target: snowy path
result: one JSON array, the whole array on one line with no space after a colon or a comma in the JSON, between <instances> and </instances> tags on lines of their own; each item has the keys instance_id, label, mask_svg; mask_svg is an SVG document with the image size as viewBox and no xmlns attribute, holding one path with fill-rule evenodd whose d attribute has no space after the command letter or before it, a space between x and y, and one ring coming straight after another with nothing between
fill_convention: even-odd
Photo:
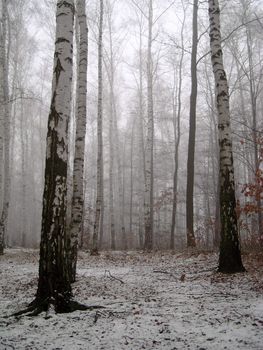
<instances>
[{"instance_id":1,"label":"snowy path","mask_svg":"<svg viewBox=\"0 0 263 350\"><path fill-rule=\"evenodd\" d=\"M5 256L0 258L0 349L30 350L61 349L65 350L96 349L100 350L179 349L234 349L252 349L263 350L263 261L253 259L251 255L244 258L248 273L229 276L214 273L212 268L216 266L217 258L215 254L201 254L194 256L167 253L154 255L144 255L140 253L104 253L99 257L91 257L84 253L80 253L78 269L78 278L74 286L74 293L77 300L90 305L96 304L106 306L102 311L80 312L63 315L53 315L48 319L44 319L44 314L34 318L23 317L18 320L2 317L22 308L31 301L36 290L38 261L38 253L34 251L9 250Z\"/></svg>"}]
</instances>

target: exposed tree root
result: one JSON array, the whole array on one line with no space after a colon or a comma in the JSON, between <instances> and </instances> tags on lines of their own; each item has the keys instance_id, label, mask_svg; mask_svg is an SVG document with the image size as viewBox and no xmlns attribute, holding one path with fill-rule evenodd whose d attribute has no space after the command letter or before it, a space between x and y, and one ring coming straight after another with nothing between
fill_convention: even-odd
<instances>
[{"instance_id":1,"label":"exposed tree root","mask_svg":"<svg viewBox=\"0 0 263 350\"><path fill-rule=\"evenodd\" d=\"M46 312L46 318L49 318L48 313L52 306L53 306L56 313L69 313L80 310L80 311L100 309L106 308L104 306L96 305L85 305L73 300L66 301L64 300L62 301L60 300L56 302L53 298L49 298L42 300L36 299L28 305L28 307L12 314L8 317L18 317L23 315L31 317L36 316L43 312Z\"/></svg>"}]
</instances>

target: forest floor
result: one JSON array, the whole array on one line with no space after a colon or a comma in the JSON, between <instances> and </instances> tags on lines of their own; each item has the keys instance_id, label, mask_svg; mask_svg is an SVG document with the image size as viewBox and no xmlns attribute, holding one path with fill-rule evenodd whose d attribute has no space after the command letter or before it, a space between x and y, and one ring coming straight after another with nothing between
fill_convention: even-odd
<instances>
[{"instance_id":1,"label":"forest floor","mask_svg":"<svg viewBox=\"0 0 263 350\"><path fill-rule=\"evenodd\" d=\"M79 311L69 314L52 314L46 319L44 313L36 317L4 317L24 308L33 298L36 291L38 267L38 250L9 249L4 256L0 257L0 349L31 350L59 349L68 350L100 350L183 349L203 350L208 349L251 349L263 350L263 254L245 254L243 258L247 272L233 275L223 275L215 272L218 256L211 253L169 253L143 254L139 252L105 252L97 257L91 257L88 253L80 252L79 256L77 282L73 284L75 299L88 305L102 305L105 309L90 311Z\"/></svg>"}]
</instances>

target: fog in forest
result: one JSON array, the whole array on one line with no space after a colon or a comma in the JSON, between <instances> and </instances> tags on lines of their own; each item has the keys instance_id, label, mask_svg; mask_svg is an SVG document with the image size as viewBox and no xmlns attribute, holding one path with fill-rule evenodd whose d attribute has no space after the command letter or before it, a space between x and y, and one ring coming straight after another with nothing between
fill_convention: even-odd
<instances>
[{"instance_id":1,"label":"fog in forest","mask_svg":"<svg viewBox=\"0 0 263 350\"><path fill-rule=\"evenodd\" d=\"M189 117L190 113L192 38L192 4L187 1L153 1L152 17L151 69L147 71L147 48L149 27L147 1L135 1L107 0L104 5L102 64L103 164L103 215L100 244L102 249L110 249L115 238L115 249L141 249L144 244L144 218L145 162L148 127L147 109L148 105L147 80L151 74L153 102L153 245L155 249L170 249L173 204L176 200L174 235L174 248L179 249L186 247L186 192L188 172L194 172L193 183L193 231L197 246L212 250L218 243L219 217L218 210L218 143L217 116L209 42L207 3L199 3L196 65L197 73L196 134L195 138L194 166L187 171L188 143L194 143L192 136L189 141ZM55 1L12 0L8 4L8 62L10 129L10 198L6 236L6 244L10 247L38 247L40 239L47 124L50 104L55 28ZM246 185L262 184L262 178L256 178L257 170L262 169L262 99L262 44L263 10L261 1L238 0L234 1L221 1L221 27L224 63L229 85L231 120L236 187L239 212L240 237L243 245L257 244L262 233L262 204L250 187ZM97 85L99 6L98 1L89 0L87 4L88 40L87 109L84 182L84 214L81 246L90 248L95 220L97 161ZM77 54L75 33L71 114L69 125L68 208L70 213L75 133ZM4 176L1 176L1 193L3 193ZM4 172L4 157L0 169ZM177 178L174 186L175 170Z\"/></svg>"},{"instance_id":2,"label":"fog in forest","mask_svg":"<svg viewBox=\"0 0 263 350\"><path fill-rule=\"evenodd\" d=\"M41 0L0 0L0 330L0 348L21 350L150 349L249 349L262 350L263 298L263 0Z\"/></svg>"}]
</instances>

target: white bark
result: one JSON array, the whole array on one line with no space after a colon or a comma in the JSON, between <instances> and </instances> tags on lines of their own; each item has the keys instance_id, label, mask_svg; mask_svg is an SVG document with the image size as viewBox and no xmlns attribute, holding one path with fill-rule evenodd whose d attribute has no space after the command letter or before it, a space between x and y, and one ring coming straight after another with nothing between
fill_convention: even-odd
<instances>
[{"instance_id":1,"label":"white bark","mask_svg":"<svg viewBox=\"0 0 263 350\"><path fill-rule=\"evenodd\" d=\"M37 299L42 300L48 300L53 297L57 304L60 300L60 305L55 306L59 308L66 308L65 302L71 295L71 291L68 273L68 264L66 223L67 193L67 173L68 151L68 127L70 115L71 105L72 66L73 52L73 22L74 4L73 0L59 0L57 3L55 51L52 87L52 94L48 125L46 152L45 183L44 187L40 254L39 277Z\"/></svg>"},{"instance_id":2,"label":"white bark","mask_svg":"<svg viewBox=\"0 0 263 350\"><path fill-rule=\"evenodd\" d=\"M73 172L73 190L71 214L71 243L72 265L72 281L75 280L77 257L78 242L81 234L83 217L84 195L83 187L84 175L84 154L85 146L86 124L86 108L87 86L87 51L88 47L87 42L87 25L85 4L85 0L77 0L77 4L76 8L79 28L79 44L77 85L76 110L76 126L75 149Z\"/></svg>"},{"instance_id":3,"label":"white bark","mask_svg":"<svg viewBox=\"0 0 263 350\"><path fill-rule=\"evenodd\" d=\"M97 154L97 187L96 204L95 217L93 237L92 248L92 252L97 255L98 249L98 235L101 222L102 209L103 203L103 137L102 133L103 127L103 108L102 104L103 100L102 94L103 94L102 69L102 63L103 31L103 10L104 12L103 4L103 0L100 0L100 10L99 27L98 50L98 99L97 122L97 141L98 145ZM102 234L100 239L102 243Z\"/></svg>"},{"instance_id":4,"label":"white bark","mask_svg":"<svg viewBox=\"0 0 263 350\"><path fill-rule=\"evenodd\" d=\"M216 89L216 96L218 116L219 144L219 150L220 154L219 161L220 183L220 206L221 228L221 239L219 265L219 271L224 272L237 272L244 271L241 259L239 245L236 209L234 170L233 163L232 143L230 123L229 93L227 77L224 69L223 58L221 43L220 18L220 12L218 0L209 0L210 39L211 57Z\"/></svg>"}]
</instances>

